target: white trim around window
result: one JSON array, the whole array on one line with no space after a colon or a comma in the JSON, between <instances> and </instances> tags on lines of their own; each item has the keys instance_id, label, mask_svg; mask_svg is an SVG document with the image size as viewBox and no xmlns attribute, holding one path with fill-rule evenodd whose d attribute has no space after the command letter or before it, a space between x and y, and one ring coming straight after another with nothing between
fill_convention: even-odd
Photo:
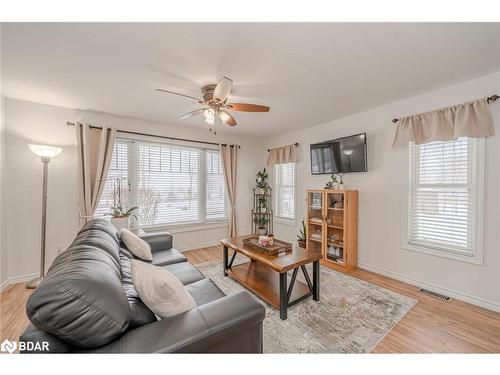
<instances>
[{"instance_id":1,"label":"white trim around window","mask_svg":"<svg viewBox=\"0 0 500 375\"><path fill-rule=\"evenodd\" d=\"M427 172L421 168L417 159L423 160L419 155L419 147L424 146L409 144L405 154L406 180L404 194L402 238L402 246L404 250L414 251L430 255L479 265L483 265L483 218L484 212L483 208L484 180L484 138L467 139L467 156L456 161L466 167L467 182L463 184L444 183L430 183L429 178L422 177L418 174ZM419 207L423 204L429 204L432 200L423 203L414 197L415 189L430 189L443 186L448 187L463 186L470 190L467 207L468 223L466 227L468 245L459 246L447 242L445 238L441 244L435 241L419 239L419 234L415 235L415 216L420 214L415 207ZM465 173L463 166L461 173ZM440 225L438 218L436 225ZM412 220L409 215L414 215ZM434 142L437 144L446 142ZM443 177L439 175L432 177Z\"/></svg>"}]
</instances>

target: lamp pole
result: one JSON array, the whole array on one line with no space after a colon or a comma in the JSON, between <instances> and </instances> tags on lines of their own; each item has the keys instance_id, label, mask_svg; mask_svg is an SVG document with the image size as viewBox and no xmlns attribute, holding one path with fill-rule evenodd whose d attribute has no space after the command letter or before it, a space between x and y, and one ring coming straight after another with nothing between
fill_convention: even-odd
<instances>
[{"instance_id":1,"label":"lamp pole","mask_svg":"<svg viewBox=\"0 0 500 375\"><path fill-rule=\"evenodd\" d=\"M39 284L45 275L45 256L46 234L46 222L47 200L47 190L48 168L48 164L50 161L49 157L42 156L41 160L43 164L43 171L42 194L42 211L41 234L41 248L40 271L40 276L32 280L27 283L27 288L31 289L35 289Z\"/></svg>"},{"instance_id":2,"label":"lamp pole","mask_svg":"<svg viewBox=\"0 0 500 375\"><path fill-rule=\"evenodd\" d=\"M45 275L46 232L47 201L48 168L51 156L54 157L58 155L62 150L62 149L50 146L30 145L31 150L37 155L41 157L41 161L43 164L42 196L42 210L41 233L40 263L40 272L39 277L29 281L26 285L29 289L36 289Z\"/></svg>"}]
</instances>

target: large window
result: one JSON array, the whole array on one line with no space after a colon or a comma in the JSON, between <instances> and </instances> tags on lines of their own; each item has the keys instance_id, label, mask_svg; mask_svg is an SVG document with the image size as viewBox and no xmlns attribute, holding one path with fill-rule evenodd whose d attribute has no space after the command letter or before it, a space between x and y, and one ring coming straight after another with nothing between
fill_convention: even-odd
<instances>
[{"instance_id":1,"label":"large window","mask_svg":"<svg viewBox=\"0 0 500 375\"><path fill-rule=\"evenodd\" d=\"M142 141L118 139L116 143L105 187L96 215L101 215L108 212L113 202L113 187L117 178L125 176L130 187L126 195L127 207L138 206L137 217L137 224L142 227L163 225L167 226L209 222L226 220L226 204L224 179L218 150Z\"/></svg>"},{"instance_id":2,"label":"large window","mask_svg":"<svg viewBox=\"0 0 500 375\"><path fill-rule=\"evenodd\" d=\"M276 213L276 217L289 221L295 221L295 163L287 163L285 164L279 164L275 165L275 191Z\"/></svg>"},{"instance_id":3,"label":"large window","mask_svg":"<svg viewBox=\"0 0 500 375\"><path fill-rule=\"evenodd\" d=\"M447 142L436 142L420 145L410 144L408 151L408 179L407 224L404 239L404 247L451 258L464 260L476 263L481 263L482 209L482 189L483 139L460 138L456 140Z\"/></svg>"}]
</instances>

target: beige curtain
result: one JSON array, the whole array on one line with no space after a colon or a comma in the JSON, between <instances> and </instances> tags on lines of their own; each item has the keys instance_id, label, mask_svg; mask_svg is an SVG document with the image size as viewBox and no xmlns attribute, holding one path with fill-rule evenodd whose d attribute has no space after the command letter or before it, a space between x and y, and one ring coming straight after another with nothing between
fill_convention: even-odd
<instances>
[{"instance_id":1,"label":"beige curtain","mask_svg":"<svg viewBox=\"0 0 500 375\"><path fill-rule=\"evenodd\" d=\"M291 144L286 146L272 149L269 150L267 164L268 166L272 166L277 164L290 163L296 163L297 159L296 152L296 148L295 144Z\"/></svg>"},{"instance_id":2,"label":"beige curtain","mask_svg":"<svg viewBox=\"0 0 500 375\"><path fill-rule=\"evenodd\" d=\"M229 237L237 237L236 208L236 183L237 163L238 145L220 145L219 148L223 169L227 194L230 205L229 228L228 233Z\"/></svg>"},{"instance_id":3,"label":"beige curtain","mask_svg":"<svg viewBox=\"0 0 500 375\"><path fill-rule=\"evenodd\" d=\"M474 138L491 136L495 134L492 117L487 98L478 100L425 113L419 114L398 119L395 138L393 143L393 147L397 147L412 142L420 144L436 141L447 141L456 139L460 137L467 137Z\"/></svg>"},{"instance_id":4,"label":"beige curtain","mask_svg":"<svg viewBox=\"0 0 500 375\"><path fill-rule=\"evenodd\" d=\"M86 222L92 218L98 203L105 184L109 167L111 161L116 133L116 129L101 128L92 128L87 124L76 123L75 125L76 131L78 172L80 196L80 217Z\"/></svg>"}]
</instances>

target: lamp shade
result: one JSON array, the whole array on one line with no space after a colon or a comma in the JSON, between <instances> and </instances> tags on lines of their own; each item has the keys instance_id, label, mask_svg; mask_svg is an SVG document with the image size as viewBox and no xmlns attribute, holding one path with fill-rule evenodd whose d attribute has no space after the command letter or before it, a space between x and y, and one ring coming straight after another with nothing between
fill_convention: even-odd
<instances>
[{"instance_id":1,"label":"lamp shade","mask_svg":"<svg viewBox=\"0 0 500 375\"><path fill-rule=\"evenodd\" d=\"M30 144L29 147L34 154L41 157L55 157L59 155L62 151L62 148L44 145L40 145Z\"/></svg>"}]
</instances>

